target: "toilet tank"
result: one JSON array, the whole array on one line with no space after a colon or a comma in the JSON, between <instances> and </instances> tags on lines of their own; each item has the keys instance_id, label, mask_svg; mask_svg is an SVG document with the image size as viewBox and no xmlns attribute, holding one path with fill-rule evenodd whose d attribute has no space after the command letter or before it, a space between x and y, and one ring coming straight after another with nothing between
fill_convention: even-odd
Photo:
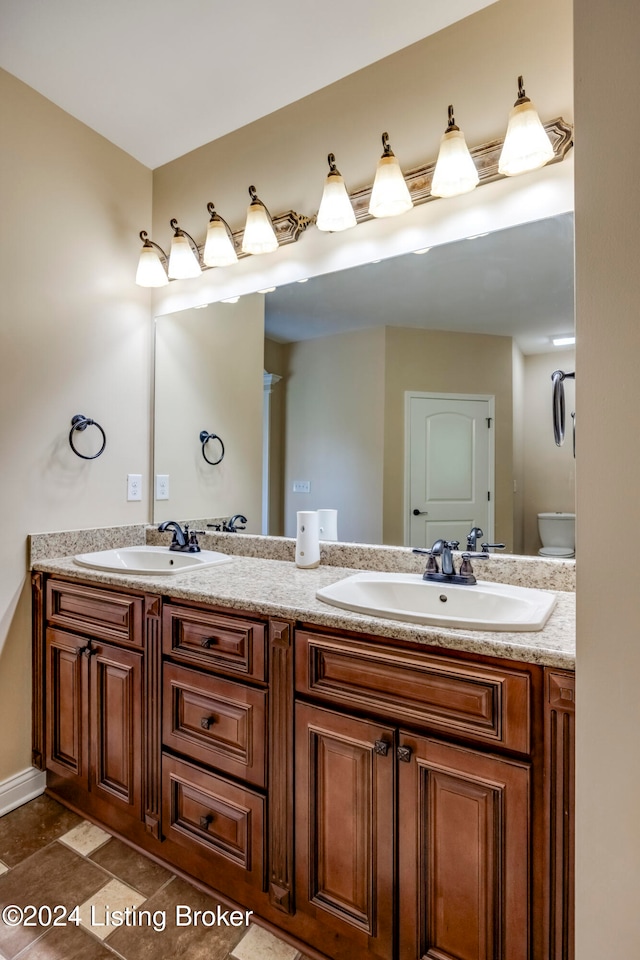
<instances>
[{"instance_id":1,"label":"toilet tank","mask_svg":"<svg viewBox=\"0 0 640 960\"><path fill-rule=\"evenodd\" d=\"M575 549L575 513L554 512L538 513L538 528L543 547L565 547Z\"/></svg>"}]
</instances>

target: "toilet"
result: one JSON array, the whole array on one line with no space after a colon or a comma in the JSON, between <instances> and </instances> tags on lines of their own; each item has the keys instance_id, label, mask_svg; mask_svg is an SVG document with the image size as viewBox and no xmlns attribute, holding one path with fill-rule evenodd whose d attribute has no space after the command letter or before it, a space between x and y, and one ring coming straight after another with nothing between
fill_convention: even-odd
<instances>
[{"instance_id":1,"label":"toilet","mask_svg":"<svg viewBox=\"0 0 640 960\"><path fill-rule=\"evenodd\" d=\"M542 547L538 552L539 556L558 559L566 559L575 557L575 513L547 512L538 514L538 528Z\"/></svg>"}]
</instances>

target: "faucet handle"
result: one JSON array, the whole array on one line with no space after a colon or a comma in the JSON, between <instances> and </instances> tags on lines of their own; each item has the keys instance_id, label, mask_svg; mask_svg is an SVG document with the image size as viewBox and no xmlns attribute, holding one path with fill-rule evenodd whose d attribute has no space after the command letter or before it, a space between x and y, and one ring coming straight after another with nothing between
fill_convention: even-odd
<instances>
[{"instance_id":1,"label":"faucet handle","mask_svg":"<svg viewBox=\"0 0 640 960\"><path fill-rule=\"evenodd\" d=\"M505 549L505 543L497 543L491 544L484 542L481 545L484 554L488 554L490 549Z\"/></svg>"}]
</instances>

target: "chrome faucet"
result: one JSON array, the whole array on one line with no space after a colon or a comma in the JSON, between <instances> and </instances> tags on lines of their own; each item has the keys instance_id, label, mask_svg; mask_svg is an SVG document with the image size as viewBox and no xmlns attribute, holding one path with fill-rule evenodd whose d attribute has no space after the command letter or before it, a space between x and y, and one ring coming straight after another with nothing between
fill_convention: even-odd
<instances>
[{"instance_id":1,"label":"chrome faucet","mask_svg":"<svg viewBox=\"0 0 640 960\"><path fill-rule=\"evenodd\" d=\"M467 536L467 550L473 552L477 551L477 543L480 538L484 536L484 533L482 529L474 525Z\"/></svg>"},{"instance_id":2,"label":"chrome faucet","mask_svg":"<svg viewBox=\"0 0 640 960\"><path fill-rule=\"evenodd\" d=\"M173 533L172 541L169 548L172 551L188 552L189 553L202 552L198 542L196 533L203 531L195 531L189 532L189 525L185 523L184 530L177 521L170 520L160 524L158 528L158 532L164 532L171 529Z\"/></svg>"}]
</instances>

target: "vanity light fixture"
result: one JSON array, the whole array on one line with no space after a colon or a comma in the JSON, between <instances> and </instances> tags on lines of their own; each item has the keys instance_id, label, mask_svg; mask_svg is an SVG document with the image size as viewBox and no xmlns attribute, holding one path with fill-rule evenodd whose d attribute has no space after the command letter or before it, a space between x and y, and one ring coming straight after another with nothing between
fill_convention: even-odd
<instances>
[{"instance_id":1,"label":"vanity light fixture","mask_svg":"<svg viewBox=\"0 0 640 960\"><path fill-rule=\"evenodd\" d=\"M310 278L303 278L296 281L298 283L304 283L308 282L308 279Z\"/></svg>"},{"instance_id":2,"label":"vanity light fixture","mask_svg":"<svg viewBox=\"0 0 640 960\"><path fill-rule=\"evenodd\" d=\"M560 337L552 338L552 342L554 346L567 346L574 345L576 341L575 336L566 336L564 337Z\"/></svg>"},{"instance_id":3,"label":"vanity light fixture","mask_svg":"<svg viewBox=\"0 0 640 960\"><path fill-rule=\"evenodd\" d=\"M448 111L448 123L447 128L441 138L440 148L431 184L431 195L435 197L449 198L467 193L476 187L479 181L479 175L466 143L464 135L455 122L453 106L449 104Z\"/></svg>"},{"instance_id":4,"label":"vanity light fixture","mask_svg":"<svg viewBox=\"0 0 640 960\"><path fill-rule=\"evenodd\" d=\"M277 291L276 290L276 286L270 286L272 287L265 288L258 290L257 289L257 293L262 294L266 294Z\"/></svg>"},{"instance_id":5,"label":"vanity light fixture","mask_svg":"<svg viewBox=\"0 0 640 960\"><path fill-rule=\"evenodd\" d=\"M368 211L372 216L380 218L395 216L405 213L414 206L399 163L390 146L388 132L382 134L383 153L377 165Z\"/></svg>"},{"instance_id":6,"label":"vanity light fixture","mask_svg":"<svg viewBox=\"0 0 640 960\"><path fill-rule=\"evenodd\" d=\"M413 251L412 252L417 255L422 255L430 251L431 247L423 247L425 248L420 248Z\"/></svg>"},{"instance_id":7,"label":"vanity light fixture","mask_svg":"<svg viewBox=\"0 0 640 960\"><path fill-rule=\"evenodd\" d=\"M322 197L316 220L316 227L323 232L338 232L356 226L356 217L343 179L336 166L334 153L328 153L329 173L326 178Z\"/></svg>"},{"instance_id":8,"label":"vanity light fixture","mask_svg":"<svg viewBox=\"0 0 640 960\"><path fill-rule=\"evenodd\" d=\"M534 105L526 95L523 83L523 76L518 76L518 97L510 113L507 130L498 165L499 173L506 176L513 176L539 169L553 158L554 150L549 137L540 120Z\"/></svg>"},{"instance_id":9,"label":"vanity light fixture","mask_svg":"<svg viewBox=\"0 0 640 960\"><path fill-rule=\"evenodd\" d=\"M231 230L228 224L216 211L213 202L208 202L207 207L210 216L203 254L203 261L205 265L212 267L221 267L236 263L238 259Z\"/></svg>"},{"instance_id":10,"label":"vanity light fixture","mask_svg":"<svg viewBox=\"0 0 640 960\"><path fill-rule=\"evenodd\" d=\"M278 247L278 242L273 225L273 221L267 208L258 198L255 187L253 185L248 188L251 202L247 210L247 215L242 242L242 251L247 254L258 255L275 251Z\"/></svg>"},{"instance_id":11,"label":"vanity light fixture","mask_svg":"<svg viewBox=\"0 0 640 960\"><path fill-rule=\"evenodd\" d=\"M136 284L147 288L164 286L169 282L165 268L156 250L160 251L165 263L168 259L163 249L157 244L149 239L147 232L143 230L139 235L143 242L135 279Z\"/></svg>"},{"instance_id":12,"label":"vanity light fixture","mask_svg":"<svg viewBox=\"0 0 640 960\"><path fill-rule=\"evenodd\" d=\"M199 260L199 252L195 240L185 231L178 227L177 219L171 219L170 225L174 231L169 256L168 276L173 279L189 279L200 275L202 271Z\"/></svg>"}]
</instances>

